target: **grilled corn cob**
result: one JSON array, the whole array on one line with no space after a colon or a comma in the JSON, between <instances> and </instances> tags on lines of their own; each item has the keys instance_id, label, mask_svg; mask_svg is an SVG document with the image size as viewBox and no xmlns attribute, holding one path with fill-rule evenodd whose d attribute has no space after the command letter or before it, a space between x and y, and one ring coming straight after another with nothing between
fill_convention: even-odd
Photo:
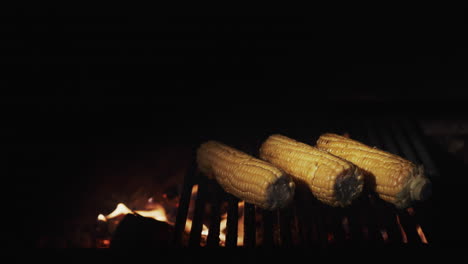
<instances>
[{"instance_id":1,"label":"grilled corn cob","mask_svg":"<svg viewBox=\"0 0 468 264\"><path fill-rule=\"evenodd\" d=\"M359 142L336 134L327 133L320 136L317 142L317 147L321 149L343 158L355 164L363 170L366 175L366 179L371 187L384 200L394 204L398 208L405 208L409 206L413 200L424 200L430 195L431 189L431 183L424 175L422 166L417 166L411 162L396 155L371 147Z\"/></svg>"},{"instance_id":2,"label":"grilled corn cob","mask_svg":"<svg viewBox=\"0 0 468 264\"><path fill-rule=\"evenodd\" d=\"M364 178L360 170L354 164L309 145L302 143L281 135L276 134L269 137L262 145L260 149L260 157L265 160L268 161L282 169L292 176L295 181L306 184L311 189L312 193L316 198L324 203L335 207L339 206L343 207L350 204L361 192L363 187Z\"/></svg>"},{"instance_id":3,"label":"grilled corn cob","mask_svg":"<svg viewBox=\"0 0 468 264\"><path fill-rule=\"evenodd\" d=\"M199 170L209 178L215 179L225 191L245 201L259 206L265 209L272 210L284 207L292 200L295 189L295 185L291 178L280 169L267 162L255 158L243 152L216 141L208 141L201 145L197 151L197 161Z\"/></svg>"}]
</instances>

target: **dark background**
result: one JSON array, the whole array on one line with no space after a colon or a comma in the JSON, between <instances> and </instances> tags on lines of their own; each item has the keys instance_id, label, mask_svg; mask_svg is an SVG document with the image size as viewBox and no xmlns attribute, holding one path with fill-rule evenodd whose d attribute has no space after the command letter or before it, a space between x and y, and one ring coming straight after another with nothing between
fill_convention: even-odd
<instances>
[{"instance_id":1,"label":"dark background","mask_svg":"<svg viewBox=\"0 0 468 264\"><path fill-rule=\"evenodd\" d=\"M343 118L397 116L436 119L466 119L466 43L463 38L466 32L463 10L457 8L424 10L420 9L389 10L377 8L373 10L322 9L313 11L309 16L181 16L139 11L116 12L59 10L14 10L3 13L0 19L0 42L2 129L7 162L4 188L14 193L7 195L7 204L15 206L11 214L24 216L19 228L13 229L11 236L24 245L34 245L34 237L51 227L59 225L62 219L76 216L82 200L91 192L96 175L89 172L99 159L124 161L141 153L175 145L195 145L203 139L221 137L240 137L260 131L264 133L290 127L310 127L318 120L337 117Z\"/></svg>"}]
</instances>

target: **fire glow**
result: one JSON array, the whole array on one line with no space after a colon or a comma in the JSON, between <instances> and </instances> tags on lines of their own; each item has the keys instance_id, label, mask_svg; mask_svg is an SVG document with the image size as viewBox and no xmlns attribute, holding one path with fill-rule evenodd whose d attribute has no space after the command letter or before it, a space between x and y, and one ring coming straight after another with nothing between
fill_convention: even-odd
<instances>
[{"instance_id":1,"label":"fire glow","mask_svg":"<svg viewBox=\"0 0 468 264\"><path fill-rule=\"evenodd\" d=\"M239 214L238 223L238 230L236 246L243 246L244 244L244 213L243 215L245 203L244 201L240 201L238 204L238 216ZM227 224L227 219L228 215L227 212L222 215L221 216L220 226L219 243L220 246L224 247L226 246Z\"/></svg>"},{"instance_id":2,"label":"fire glow","mask_svg":"<svg viewBox=\"0 0 468 264\"><path fill-rule=\"evenodd\" d=\"M192 224L193 214L195 206L195 202L198 194L198 185L194 185L192 188L191 197L189 204L188 213L184 229L186 233L190 233L192 228ZM204 245L207 237L208 235L209 230L207 226L203 224L202 227L201 236L202 242L201 240L201 245Z\"/></svg>"},{"instance_id":3,"label":"fire glow","mask_svg":"<svg viewBox=\"0 0 468 264\"><path fill-rule=\"evenodd\" d=\"M152 197L148 199L147 209L143 210L133 210L129 208L123 203L118 203L115 209L107 215L99 214L97 220L103 223L110 224L109 222L112 221L114 225L119 225L119 217L129 214L137 214L141 216L155 219L155 220L167 223L173 226L175 225L175 221L170 219L169 218L165 208L162 204L155 202ZM187 234L191 232L193 221L193 214L198 192L198 185L194 185L192 188L191 197L189 205L189 210L184 229ZM221 216L219 242L220 246L224 246L226 239L227 212ZM239 234L237 244L239 245L243 245L243 220L243 215L244 201L239 202L239 225ZM209 231L209 228L203 223L201 234L201 245L205 246ZM99 247L109 247L110 244L108 239L104 239L108 242Z\"/></svg>"},{"instance_id":4,"label":"fire glow","mask_svg":"<svg viewBox=\"0 0 468 264\"><path fill-rule=\"evenodd\" d=\"M117 226L124 216L128 214L137 214L144 217L152 218L158 221L166 223L175 227L175 216L168 214L168 210L177 209L179 203L175 203L169 206L163 202L159 203L154 198L150 197L142 210L131 209L123 203L118 203L115 209L107 215L99 214L97 218L99 224L107 226ZM192 188L187 217L184 230L188 236L192 230L194 214L198 192L198 185L194 185ZM238 201L237 237L236 246L244 246L244 213L245 201ZM219 242L219 246L225 247L226 243L228 230L227 231L228 213L223 210L220 217ZM341 225L345 235L346 240L351 239L351 232L348 217L343 217ZM207 224L202 224L200 246L206 246L209 230ZM407 244L408 240L407 235L400 221L400 217L396 213L395 219L401 233L402 243ZM97 242L97 247L102 248L106 248L110 247L110 237L101 237ZM429 243L420 225L416 224L416 231L424 245ZM389 235L386 229L379 229L380 233L384 243L389 242ZM362 230L365 239L369 239L369 231L367 227L363 225ZM327 239L328 243L333 243L335 238L333 233L327 233ZM413 218L416 213L413 208L408 208L408 214ZM165 198L163 193L161 197ZM227 202L224 203L227 207Z\"/></svg>"}]
</instances>

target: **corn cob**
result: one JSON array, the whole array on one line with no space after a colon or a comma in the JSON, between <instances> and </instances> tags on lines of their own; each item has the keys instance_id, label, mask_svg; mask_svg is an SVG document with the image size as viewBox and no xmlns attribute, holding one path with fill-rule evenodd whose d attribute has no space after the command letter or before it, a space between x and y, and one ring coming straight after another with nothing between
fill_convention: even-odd
<instances>
[{"instance_id":1,"label":"corn cob","mask_svg":"<svg viewBox=\"0 0 468 264\"><path fill-rule=\"evenodd\" d=\"M311 190L313 195L319 200L324 203L335 207L339 206L343 207L350 204L361 192L363 188L364 178L360 170L354 164L309 145L302 143L281 135L276 134L269 137L262 145L260 149L260 157L265 160L279 167L292 176L297 183L305 183Z\"/></svg>"},{"instance_id":2,"label":"corn cob","mask_svg":"<svg viewBox=\"0 0 468 264\"><path fill-rule=\"evenodd\" d=\"M197 151L197 161L199 170L209 178L216 180L225 191L245 201L259 206L265 209L272 210L284 207L292 200L294 193L295 185L291 178L280 169L267 162L255 158L243 152L216 141L209 141L202 144Z\"/></svg>"},{"instance_id":3,"label":"corn cob","mask_svg":"<svg viewBox=\"0 0 468 264\"><path fill-rule=\"evenodd\" d=\"M317 142L317 147L321 149L343 158L355 164L365 172L366 180L371 188L384 200L394 204L398 208L406 208L415 200L424 200L430 195L431 189L431 183L424 175L422 166L417 166L411 162L398 156L373 147L368 146L362 143L336 134L327 133L320 136Z\"/></svg>"}]
</instances>

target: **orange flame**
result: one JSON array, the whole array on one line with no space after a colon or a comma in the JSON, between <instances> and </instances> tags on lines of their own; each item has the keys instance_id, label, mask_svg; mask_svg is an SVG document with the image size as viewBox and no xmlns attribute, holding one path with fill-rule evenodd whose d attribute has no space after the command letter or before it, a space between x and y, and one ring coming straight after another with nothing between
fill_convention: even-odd
<instances>
[{"instance_id":1,"label":"orange flame","mask_svg":"<svg viewBox=\"0 0 468 264\"><path fill-rule=\"evenodd\" d=\"M118 224L119 218L117 217L129 214L138 214L144 217L152 218L158 221L165 222L171 225L176 225L168 217L166 210L163 205L158 203L151 197L148 199L148 203L145 210L133 210L129 208L123 203L118 203L114 211L107 215L99 214L97 218L98 221L108 222L108 220L116 218L112 223L115 225ZM190 233L194 222L192 221L196 198L198 194L199 185L194 185L192 188L185 228L184 229L186 233ZM245 202L241 200L238 204L238 227L237 246L243 246L244 242L244 213ZM226 239L227 213L225 213L221 216L220 227L219 242L220 246L225 246ZM203 246L205 240L208 238L209 228L203 223L201 234L202 238L201 245Z\"/></svg>"},{"instance_id":2,"label":"orange flame","mask_svg":"<svg viewBox=\"0 0 468 264\"><path fill-rule=\"evenodd\" d=\"M237 242L237 246L243 246L244 244L244 211L245 203L244 201L240 201L238 204L238 216L239 214L238 223L238 229Z\"/></svg>"},{"instance_id":3,"label":"orange flame","mask_svg":"<svg viewBox=\"0 0 468 264\"><path fill-rule=\"evenodd\" d=\"M408 241L406 233L402 226L400 222L400 219L398 215L396 215L397 224L398 224L400 231L402 235L402 242L404 243L408 243Z\"/></svg>"},{"instance_id":4,"label":"orange flame","mask_svg":"<svg viewBox=\"0 0 468 264\"><path fill-rule=\"evenodd\" d=\"M126 205L122 203L118 203L115 210L106 216L104 217L107 219L111 219L116 217L120 215L127 214L131 214L132 212Z\"/></svg>"},{"instance_id":5,"label":"orange flame","mask_svg":"<svg viewBox=\"0 0 468 264\"><path fill-rule=\"evenodd\" d=\"M202 237L206 238L208 236L209 228L205 225L203 223L202 228L202 229L201 233ZM185 232L190 233L192 225L192 221L191 219L187 219L186 221Z\"/></svg>"},{"instance_id":6,"label":"orange flame","mask_svg":"<svg viewBox=\"0 0 468 264\"><path fill-rule=\"evenodd\" d=\"M418 224L417 223L416 228L417 232L421 239L421 242L425 244L428 244L428 242L422 229L420 225Z\"/></svg>"},{"instance_id":7,"label":"orange flame","mask_svg":"<svg viewBox=\"0 0 468 264\"><path fill-rule=\"evenodd\" d=\"M107 219L103 214L99 214L97 218L99 222L100 221L107 222Z\"/></svg>"},{"instance_id":8,"label":"orange flame","mask_svg":"<svg viewBox=\"0 0 468 264\"><path fill-rule=\"evenodd\" d=\"M244 213L245 202L243 201L239 201L238 204L238 230L236 246L243 246L244 244ZM225 213L221 216L220 227L220 233L219 237L220 241L220 246L225 246L226 240L226 235L227 229L226 231L227 221L227 213Z\"/></svg>"},{"instance_id":9,"label":"orange flame","mask_svg":"<svg viewBox=\"0 0 468 264\"><path fill-rule=\"evenodd\" d=\"M220 241L220 246L225 246L226 239L226 235L227 219L227 213L225 213L221 216L220 227L220 233L219 237Z\"/></svg>"}]
</instances>

